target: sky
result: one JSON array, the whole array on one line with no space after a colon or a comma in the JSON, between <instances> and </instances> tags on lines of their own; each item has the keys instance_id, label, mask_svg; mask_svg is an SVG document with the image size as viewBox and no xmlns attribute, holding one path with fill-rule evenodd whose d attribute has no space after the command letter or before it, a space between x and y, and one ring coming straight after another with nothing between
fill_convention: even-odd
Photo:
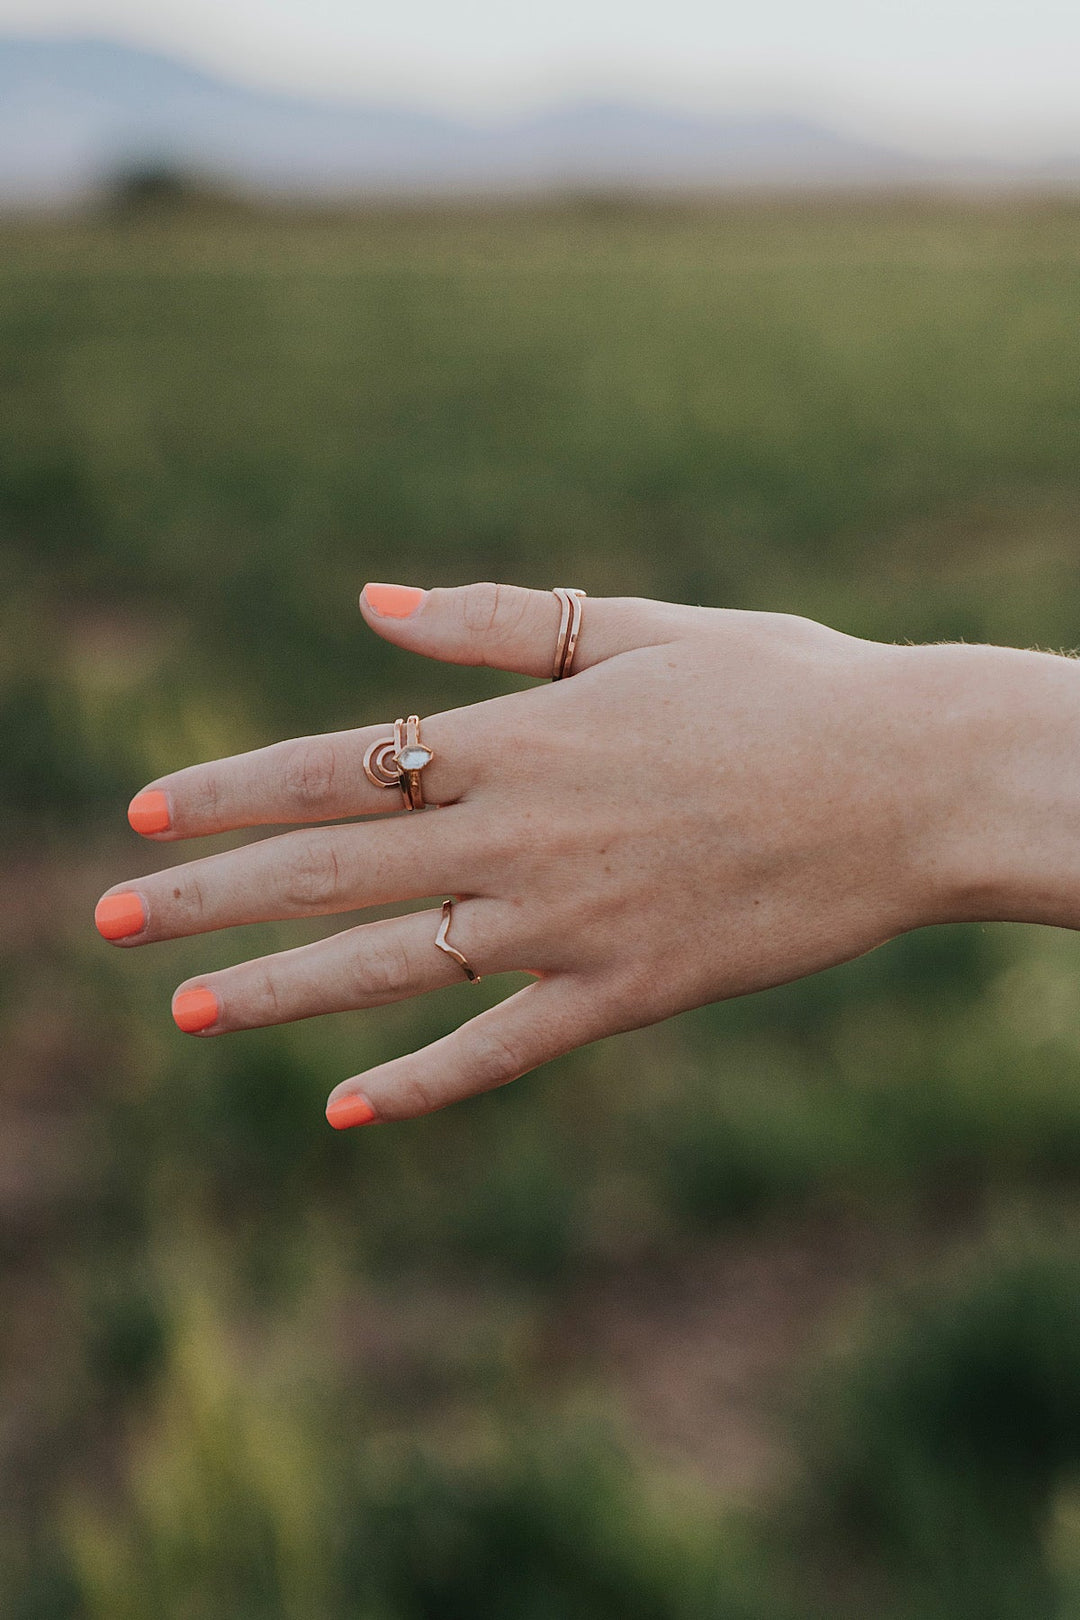
<instances>
[{"instance_id":1,"label":"sky","mask_svg":"<svg viewBox=\"0 0 1080 1620\"><path fill-rule=\"evenodd\" d=\"M629 98L697 110L781 111L808 114L837 128L898 140L917 150L1025 158L1075 148L1080 134L1080 0L651 0L282 0L0 0L0 33L93 35L159 48L243 82L451 111L481 120L571 97Z\"/></svg>"}]
</instances>

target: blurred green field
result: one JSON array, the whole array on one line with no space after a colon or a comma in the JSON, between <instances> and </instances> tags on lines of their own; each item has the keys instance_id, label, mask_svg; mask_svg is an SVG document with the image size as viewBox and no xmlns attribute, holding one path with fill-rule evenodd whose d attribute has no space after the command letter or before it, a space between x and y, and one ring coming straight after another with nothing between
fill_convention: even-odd
<instances>
[{"instance_id":1,"label":"blurred green field","mask_svg":"<svg viewBox=\"0 0 1080 1620\"><path fill-rule=\"evenodd\" d=\"M1080 205L1066 201L784 200L629 206L596 197L549 207L272 214L183 198L88 219L0 224L0 742L4 877L0 1134L0 1615L18 1620L818 1620L1025 1620L1080 1615L1080 942L1065 932L1004 927L921 932L821 977L600 1044L506 1090L423 1121L340 1138L324 1125L324 1095L341 1078L443 1031L505 986L198 1044L171 1025L169 996L184 976L327 931L268 927L119 954L99 942L89 918L101 888L159 863L125 826L127 798L159 771L292 735L455 706L509 688L507 676L416 663L367 634L354 605L365 578L436 584L483 578L800 612L881 640L982 639L1059 649L1080 647Z\"/></svg>"}]
</instances>

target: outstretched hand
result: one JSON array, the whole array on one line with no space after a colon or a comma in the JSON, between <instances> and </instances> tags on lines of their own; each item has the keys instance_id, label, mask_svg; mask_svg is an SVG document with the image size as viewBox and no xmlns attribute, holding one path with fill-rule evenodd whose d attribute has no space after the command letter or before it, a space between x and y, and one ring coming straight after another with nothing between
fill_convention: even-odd
<instances>
[{"instance_id":1,"label":"outstretched hand","mask_svg":"<svg viewBox=\"0 0 1080 1620\"><path fill-rule=\"evenodd\" d=\"M350 928L320 941L191 979L177 991L172 1008L179 1027L205 1037L415 996L466 979L456 961L434 946L443 895L455 895L451 941L482 976L523 969L535 981L421 1051L404 1055L337 1086L326 1110L334 1126L410 1118L504 1083L584 1042L798 977L854 956L941 913L925 833L939 815L934 785L921 767L919 729L906 672L917 649L863 642L795 617L588 597L571 678L425 718L422 737L435 754L421 781L430 810L405 814L400 796L370 783L362 766L370 743L391 733L387 723L285 742L166 775L135 797L128 815L135 829L162 843L260 825L297 824L297 829L115 886L98 904L96 919L103 936L129 947L251 922L322 915L436 896L435 908ZM479 583L454 590L366 586L360 605L369 628L407 650L446 661L549 677L561 608L552 593Z\"/></svg>"}]
</instances>

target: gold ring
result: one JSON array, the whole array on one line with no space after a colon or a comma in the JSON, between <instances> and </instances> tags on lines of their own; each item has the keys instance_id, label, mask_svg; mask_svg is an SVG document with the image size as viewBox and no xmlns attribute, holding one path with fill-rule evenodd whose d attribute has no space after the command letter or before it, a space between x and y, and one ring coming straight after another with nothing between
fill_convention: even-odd
<instances>
[{"instance_id":1,"label":"gold ring","mask_svg":"<svg viewBox=\"0 0 1080 1620\"><path fill-rule=\"evenodd\" d=\"M582 614L582 600L586 594L582 589L555 587L553 593L561 604L561 616L558 637L553 660L552 681L559 680L570 675L580 629Z\"/></svg>"},{"instance_id":2,"label":"gold ring","mask_svg":"<svg viewBox=\"0 0 1080 1620\"><path fill-rule=\"evenodd\" d=\"M435 941L436 947L452 958L462 969L470 982L480 983L480 975L476 973L464 955L450 944L447 937L452 915L453 901L450 897L442 902L442 915Z\"/></svg>"},{"instance_id":3,"label":"gold ring","mask_svg":"<svg viewBox=\"0 0 1080 1620\"><path fill-rule=\"evenodd\" d=\"M411 811L425 807L420 773L434 758L434 752L423 743L420 732L420 718L411 714L406 721L400 718L394 721L394 738L377 740L371 744L364 755L363 768L368 780L378 787L399 787L406 809Z\"/></svg>"}]
</instances>

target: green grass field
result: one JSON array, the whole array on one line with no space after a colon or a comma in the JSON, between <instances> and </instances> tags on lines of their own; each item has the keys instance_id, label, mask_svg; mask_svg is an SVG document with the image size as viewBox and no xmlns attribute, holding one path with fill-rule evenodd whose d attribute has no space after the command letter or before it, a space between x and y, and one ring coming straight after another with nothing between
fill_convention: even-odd
<instances>
[{"instance_id":1,"label":"green grass field","mask_svg":"<svg viewBox=\"0 0 1080 1620\"><path fill-rule=\"evenodd\" d=\"M326 1129L322 1102L337 1080L450 1027L478 1003L454 990L411 1005L196 1044L172 1026L168 1000L182 977L326 931L270 926L121 954L101 944L89 919L101 889L160 860L125 827L127 798L160 771L293 735L449 707L509 688L509 677L413 662L366 633L354 602L367 577L434 585L483 578L800 612L881 640L982 639L1068 650L1080 646L1080 206L1062 201L785 200L633 207L598 198L548 207L273 215L197 201L86 220L0 224L0 743L4 860L0 1170L0 1613L15 1620L838 1620L1025 1620L1080 1615L1080 943L1069 933L1005 927L921 932L822 977L599 1044L504 1091L423 1121L340 1139Z\"/></svg>"}]
</instances>

